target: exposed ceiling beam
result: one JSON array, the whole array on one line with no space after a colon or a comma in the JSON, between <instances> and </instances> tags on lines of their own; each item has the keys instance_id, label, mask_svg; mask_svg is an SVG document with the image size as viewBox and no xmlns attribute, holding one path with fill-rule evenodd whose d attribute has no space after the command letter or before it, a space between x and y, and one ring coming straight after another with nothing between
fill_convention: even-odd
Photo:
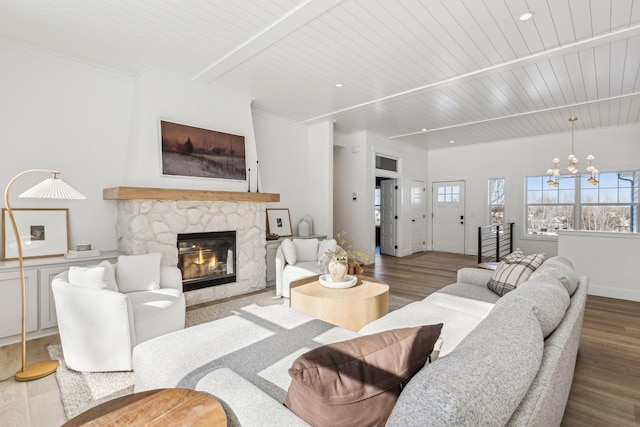
<instances>
[{"instance_id":1,"label":"exposed ceiling beam","mask_svg":"<svg viewBox=\"0 0 640 427\"><path fill-rule=\"evenodd\" d=\"M486 75L493 74L502 70L506 70L535 63L543 59L550 59L600 45L626 39L640 35L640 25L631 27L583 40L508 61L432 83L348 107L302 121L302 123L308 124L318 121L332 119L341 114L354 112L361 109L366 108L378 103L397 101L410 96L414 96L422 92L433 91L450 85L462 83L466 81L478 79Z\"/></svg>"},{"instance_id":2,"label":"exposed ceiling beam","mask_svg":"<svg viewBox=\"0 0 640 427\"><path fill-rule=\"evenodd\" d=\"M206 84L210 84L218 78L288 35L317 18L342 2L344 0L308 0L288 13L261 32L258 33L229 53L215 62L192 78L193 80L200 81Z\"/></svg>"},{"instance_id":3,"label":"exposed ceiling beam","mask_svg":"<svg viewBox=\"0 0 640 427\"><path fill-rule=\"evenodd\" d=\"M424 131L413 132L399 135L390 136L389 139L398 139L418 135L422 135L434 132L452 129L502 120L543 113L566 109L583 107L588 105L625 99L633 97L640 96L640 92L635 92L627 94L598 99L553 107L514 114L496 117L480 120L435 128Z\"/></svg>"}]
</instances>

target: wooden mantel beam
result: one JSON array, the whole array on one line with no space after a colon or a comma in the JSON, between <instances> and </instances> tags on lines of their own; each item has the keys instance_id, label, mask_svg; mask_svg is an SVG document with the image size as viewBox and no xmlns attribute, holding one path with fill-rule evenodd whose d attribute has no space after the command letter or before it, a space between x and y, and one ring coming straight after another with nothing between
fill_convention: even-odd
<instances>
[{"instance_id":1,"label":"wooden mantel beam","mask_svg":"<svg viewBox=\"0 0 640 427\"><path fill-rule=\"evenodd\" d=\"M189 201L216 201L239 202L280 202L280 194L272 193L242 192L198 190L161 188L128 187L115 187L103 189L103 200L166 200Z\"/></svg>"}]
</instances>

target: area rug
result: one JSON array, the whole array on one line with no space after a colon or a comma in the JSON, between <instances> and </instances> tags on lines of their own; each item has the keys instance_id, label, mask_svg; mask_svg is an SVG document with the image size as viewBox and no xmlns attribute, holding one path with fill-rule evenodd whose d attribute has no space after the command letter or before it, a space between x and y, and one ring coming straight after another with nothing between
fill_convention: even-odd
<instances>
[{"instance_id":1,"label":"area rug","mask_svg":"<svg viewBox=\"0 0 640 427\"><path fill-rule=\"evenodd\" d=\"M132 393L135 379L133 372L116 372L100 373L78 372L66 367L60 345L50 345L48 349L50 357L60 363L56 375L66 416L70 419L90 408L109 400ZM276 292L272 289L262 292L231 300L198 307L194 309L189 308L186 313L186 323L187 327L232 315L251 305L288 305L288 299L274 298ZM390 311L397 309L413 301L413 300L396 296L390 295Z\"/></svg>"},{"instance_id":2,"label":"area rug","mask_svg":"<svg viewBox=\"0 0 640 427\"><path fill-rule=\"evenodd\" d=\"M474 255L468 255L442 252L428 251L423 253L397 259L396 264L415 266L448 271L455 271L465 267L477 267L477 257Z\"/></svg>"}]
</instances>

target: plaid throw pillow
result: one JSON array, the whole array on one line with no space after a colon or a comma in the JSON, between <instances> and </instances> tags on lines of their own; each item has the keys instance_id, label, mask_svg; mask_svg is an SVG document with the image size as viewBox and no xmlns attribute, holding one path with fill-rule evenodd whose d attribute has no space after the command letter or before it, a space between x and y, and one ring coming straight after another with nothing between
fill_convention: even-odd
<instances>
[{"instance_id":1,"label":"plaid throw pillow","mask_svg":"<svg viewBox=\"0 0 640 427\"><path fill-rule=\"evenodd\" d=\"M540 254L534 254L528 255L512 263L502 262L499 264L492 277L487 283L487 287L498 295L502 296L508 292L513 290L519 285L529 279L531 275L544 261L545 257L544 253Z\"/></svg>"},{"instance_id":2,"label":"plaid throw pillow","mask_svg":"<svg viewBox=\"0 0 640 427\"><path fill-rule=\"evenodd\" d=\"M514 263L520 260L525 256L523 252L520 248L517 248L516 250L504 256L501 261L503 261L506 263L510 263L508 264Z\"/></svg>"}]
</instances>

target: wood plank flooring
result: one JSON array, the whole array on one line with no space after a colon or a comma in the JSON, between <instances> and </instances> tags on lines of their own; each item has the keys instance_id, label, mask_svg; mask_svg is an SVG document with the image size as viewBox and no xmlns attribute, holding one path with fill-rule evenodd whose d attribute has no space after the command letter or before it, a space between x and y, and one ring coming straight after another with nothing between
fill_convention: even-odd
<instances>
[{"instance_id":1,"label":"wood plank flooring","mask_svg":"<svg viewBox=\"0 0 640 427\"><path fill-rule=\"evenodd\" d=\"M640 303L593 296L588 296L580 346L573 384L562 426L640 426ZM0 426L39 427L59 426L65 421L55 375L27 383L18 383L12 379L0 382ZM396 258L377 255L375 264L365 267L365 274L386 280L393 294L412 299L421 299L455 280L456 272L395 264ZM46 347L53 342L57 342L57 336L28 342L29 363L47 358ZM8 351L5 346L0 352Z\"/></svg>"}]
</instances>

